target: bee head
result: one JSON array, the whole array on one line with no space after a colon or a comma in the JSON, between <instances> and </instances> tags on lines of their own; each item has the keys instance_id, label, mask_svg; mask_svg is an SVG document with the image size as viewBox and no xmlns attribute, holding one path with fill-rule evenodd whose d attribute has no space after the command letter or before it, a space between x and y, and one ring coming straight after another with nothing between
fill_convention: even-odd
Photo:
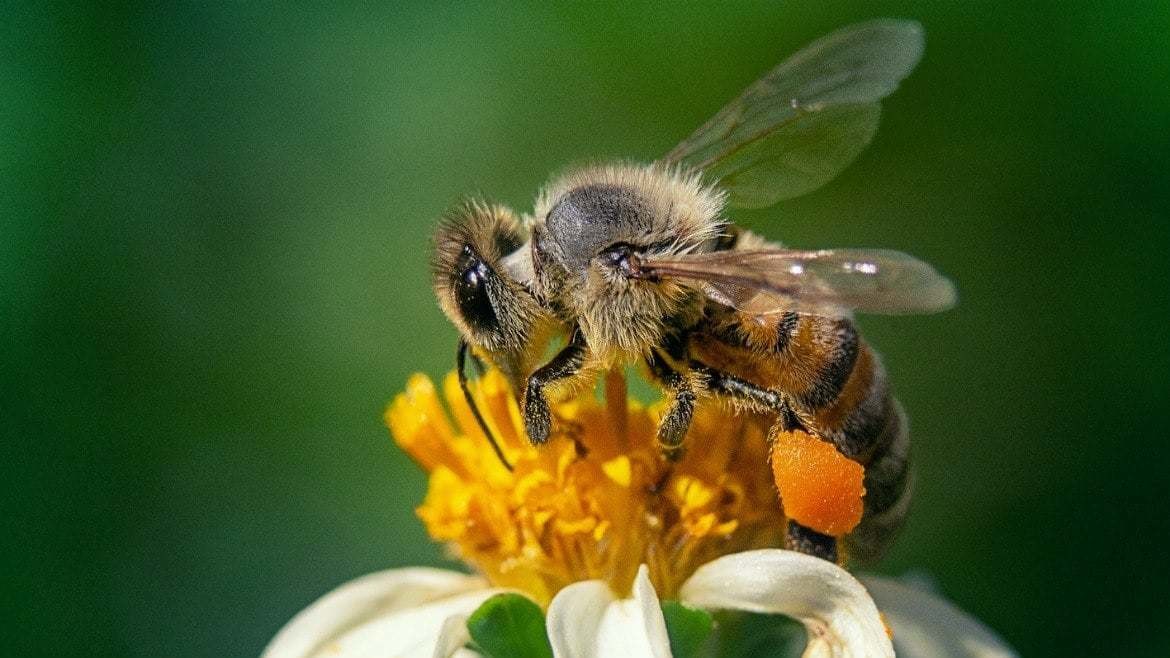
<instances>
[{"instance_id":1,"label":"bee head","mask_svg":"<svg viewBox=\"0 0 1170 658\"><path fill-rule=\"evenodd\" d=\"M521 281L516 280L502 264L504 258L517 252L522 242L519 223L511 209L468 200L447 214L436 232L432 260L432 283L440 306L468 342L494 353L513 355L525 351L540 312L535 300Z\"/></svg>"}]
</instances>

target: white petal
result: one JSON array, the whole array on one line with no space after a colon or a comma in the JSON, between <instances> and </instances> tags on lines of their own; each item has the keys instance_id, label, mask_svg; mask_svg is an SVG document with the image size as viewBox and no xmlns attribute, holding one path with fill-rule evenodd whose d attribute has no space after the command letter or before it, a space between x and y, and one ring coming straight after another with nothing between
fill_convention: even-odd
<instances>
[{"instance_id":1,"label":"white petal","mask_svg":"<svg viewBox=\"0 0 1170 658\"><path fill-rule=\"evenodd\" d=\"M441 640L447 640L451 635L443 636L444 625L451 616L464 620L488 598L503 590L479 590L473 592L461 594L418 607L401 610L377 618L360 626L322 646L315 655L321 658L385 658L389 656L419 658L432 658L436 655L449 654L459 647L444 646L439 650Z\"/></svg>"},{"instance_id":2,"label":"white petal","mask_svg":"<svg viewBox=\"0 0 1170 658\"><path fill-rule=\"evenodd\" d=\"M617 601L607 609L598 631L598 655L605 656L630 655L643 655L664 658L670 658L669 639L662 610L657 595L649 578L647 565L642 564L639 569L632 588L633 598Z\"/></svg>"},{"instance_id":3,"label":"white petal","mask_svg":"<svg viewBox=\"0 0 1170 658\"><path fill-rule=\"evenodd\" d=\"M471 638L467 623L469 615L457 614L447 617L442 624L435 645L432 658L450 658L458 654Z\"/></svg>"},{"instance_id":4,"label":"white petal","mask_svg":"<svg viewBox=\"0 0 1170 658\"><path fill-rule=\"evenodd\" d=\"M680 600L686 604L709 609L737 609L760 613L785 614L805 624L809 639L804 657L894 656L893 647L874 603L860 582L843 569L827 561L796 552L776 549L762 549L725 556L700 567L680 589Z\"/></svg>"},{"instance_id":5,"label":"white petal","mask_svg":"<svg viewBox=\"0 0 1170 658\"><path fill-rule=\"evenodd\" d=\"M430 655L442 623L447 617L466 609L470 612L495 591L483 589L487 584L480 578L444 570L424 568L407 568L374 573L347 583L327 594L296 615L273 639L265 650L262 658L303 658L317 654L328 648L331 652L343 645L347 651L361 649L351 641L366 636L366 628L409 623L408 632L396 632L395 637L415 641L409 646L413 652L424 644L429 647L423 655ZM389 649L383 648L378 655L387 656ZM408 646L395 641L393 646Z\"/></svg>"},{"instance_id":6,"label":"white petal","mask_svg":"<svg viewBox=\"0 0 1170 658\"><path fill-rule=\"evenodd\" d=\"M655 591L649 579L646 565L641 565L633 586L633 599L617 599L603 581L586 581L575 583L561 590L550 603L547 618L548 633L556 658L587 658L617 656L636 658L669 658L670 652L664 617Z\"/></svg>"},{"instance_id":7,"label":"white petal","mask_svg":"<svg viewBox=\"0 0 1170 658\"><path fill-rule=\"evenodd\" d=\"M869 576L862 579L893 630L894 644L899 658L1011 658L1018 655L990 629L949 602L921 588L891 579Z\"/></svg>"},{"instance_id":8,"label":"white petal","mask_svg":"<svg viewBox=\"0 0 1170 658\"><path fill-rule=\"evenodd\" d=\"M596 632L609 605L616 599L604 582L594 580L579 582L566 586L557 593L550 603L546 619L547 630L554 655L559 658L585 658L595 655L594 641Z\"/></svg>"}]
</instances>

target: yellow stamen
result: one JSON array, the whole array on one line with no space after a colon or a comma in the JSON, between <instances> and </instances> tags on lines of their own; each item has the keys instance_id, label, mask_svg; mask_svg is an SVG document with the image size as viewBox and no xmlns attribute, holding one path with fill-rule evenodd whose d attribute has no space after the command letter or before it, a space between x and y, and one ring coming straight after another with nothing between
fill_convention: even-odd
<instances>
[{"instance_id":1,"label":"yellow stamen","mask_svg":"<svg viewBox=\"0 0 1170 658\"><path fill-rule=\"evenodd\" d=\"M623 455L602 463L601 467L607 476L616 483L624 487L629 487L631 482L631 463L627 456Z\"/></svg>"},{"instance_id":2,"label":"yellow stamen","mask_svg":"<svg viewBox=\"0 0 1170 658\"><path fill-rule=\"evenodd\" d=\"M606 378L604 405L589 392L553 405L554 434L545 446L528 445L520 411L503 376L492 370L471 385L474 398L514 469L510 473L498 460L467 406L453 372L444 381L444 395L454 427L444 412L434 385L424 376L415 374L387 410L386 420L396 441L429 475L428 494L417 512L433 539L448 543L456 555L483 573L496 586L516 588L545 604L565 585L585 579L603 579L619 594L627 594L639 564L646 563L658 594L668 599L697 567L721 555L782 544L784 522L768 462L764 420L748 415L733 415L715 402L698 407L682 459L672 463L663 457L655 435L662 405L647 407L625 397L625 383L612 373Z\"/></svg>"}]
</instances>

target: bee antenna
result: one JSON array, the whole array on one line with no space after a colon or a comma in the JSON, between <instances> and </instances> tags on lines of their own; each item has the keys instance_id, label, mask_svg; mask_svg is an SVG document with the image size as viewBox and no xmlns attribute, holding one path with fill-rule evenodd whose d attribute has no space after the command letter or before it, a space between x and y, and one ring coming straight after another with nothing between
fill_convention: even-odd
<instances>
[{"instance_id":1,"label":"bee antenna","mask_svg":"<svg viewBox=\"0 0 1170 658\"><path fill-rule=\"evenodd\" d=\"M482 415L470 391L465 370L469 345L466 340L460 339L456 362L459 384L466 401L469 406L473 416L489 442L493 450L501 463L509 472L513 472L513 467L504 454L494 435Z\"/></svg>"}]
</instances>

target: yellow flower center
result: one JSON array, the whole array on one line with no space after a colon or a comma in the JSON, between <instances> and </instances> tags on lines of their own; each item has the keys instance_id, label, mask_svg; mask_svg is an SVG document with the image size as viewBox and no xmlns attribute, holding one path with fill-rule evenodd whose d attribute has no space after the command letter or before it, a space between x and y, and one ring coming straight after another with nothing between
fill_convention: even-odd
<instances>
[{"instance_id":1,"label":"yellow flower center","mask_svg":"<svg viewBox=\"0 0 1170 658\"><path fill-rule=\"evenodd\" d=\"M417 512L433 539L449 544L457 556L483 573L494 585L519 589L545 605L562 587L579 580L602 579L618 594L628 593L639 564L646 563L659 596L670 598L697 567L721 555L782 544L784 519L768 463L765 421L750 415L733 415L714 402L698 407L681 460L666 461L654 435L663 405L644 406L626 398L624 379L607 376L605 404L589 392L553 405L554 434L545 446L529 446L520 411L503 376L493 370L471 385L476 402L515 469L506 470L476 423L452 372L443 381L449 416L442 406L434 385L425 375L414 375L386 411L386 420L397 443L429 474L428 494Z\"/></svg>"}]
</instances>

